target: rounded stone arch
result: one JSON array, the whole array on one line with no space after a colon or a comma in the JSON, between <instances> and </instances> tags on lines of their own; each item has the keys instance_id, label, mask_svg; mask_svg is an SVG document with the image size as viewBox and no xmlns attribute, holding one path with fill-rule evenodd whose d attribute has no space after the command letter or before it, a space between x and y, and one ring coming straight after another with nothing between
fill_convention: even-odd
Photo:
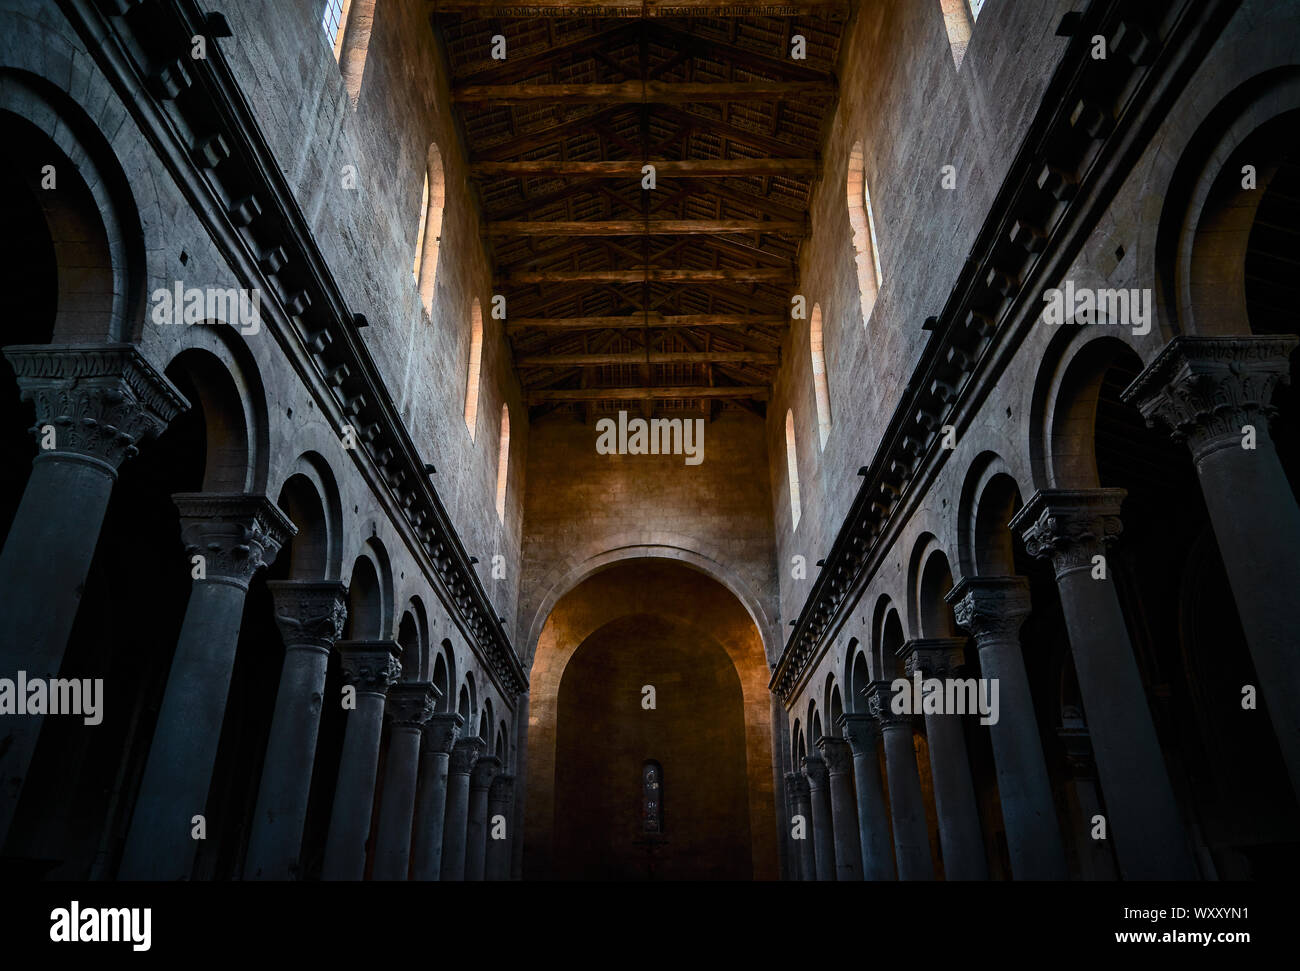
<instances>
[{"instance_id":1,"label":"rounded stone arch","mask_svg":"<svg viewBox=\"0 0 1300 971\"><path fill-rule=\"evenodd\" d=\"M1100 485L1096 449L1096 429L1100 407L1119 403L1119 395L1143 369L1142 358L1128 341L1109 333L1110 328L1067 326L1051 342L1036 380L1030 417L1030 448L1035 488L1095 489Z\"/></svg>"},{"instance_id":2,"label":"rounded stone arch","mask_svg":"<svg viewBox=\"0 0 1300 971\"><path fill-rule=\"evenodd\" d=\"M418 681L429 681L431 673L431 665L432 645L429 619L422 597L418 594L413 594L408 601L408 609L415 618L420 647L419 654L419 660Z\"/></svg>"},{"instance_id":3,"label":"rounded stone arch","mask_svg":"<svg viewBox=\"0 0 1300 971\"><path fill-rule=\"evenodd\" d=\"M817 741L825 732L816 698L809 698L806 710L806 723L808 727L808 742L810 753L815 750Z\"/></svg>"},{"instance_id":4,"label":"rounded stone arch","mask_svg":"<svg viewBox=\"0 0 1300 971\"><path fill-rule=\"evenodd\" d=\"M0 10L0 29L8 40L0 64L0 132L10 159L17 155L25 180L39 186L47 164L53 166L54 188L41 188L35 200L45 216L51 249L57 266L58 307L53 324L54 343L137 341L145 318L148 259L140 213L143 207L156 212L158 203L148 179L132 188L104 131L123 125L118 101L84 55L69 46L65 37L28 17ZM85 92L78 100L48 77L67 78L72 89ZM99 106L94 118L77 102Z\"/></svg>"},{"instance_id":5,"label":"rounded stone arch","mask_svg":"<svg viewBox=\"0 0 1300 971\"><path fill-rule=\"evenodd\" d=\"M509 741L510 737L506 720L501 719L498 723L493 754L501 760L503 771L508 770L509 766L510 745Z\"/></svg>"},{"instance_id":6,"label":"rounded stone arch","mask_svg":"<svg viewBox=\"0 0 1300 971\"><path fill-rule=\"evenodd\" d=\"M825 733L831 737L841 737L842 733L838 721L845 711L843 697L838 679L831 673L827 678L824 708L826 719L824 726Z\"/></svg>"},{"instance_id":7,"label":"rounded stone arch","mask_svg":"<svg viewBox=\"0 0 1300 971\"><path fill-rule=\"evenodd\" d=\"M528 652L524 662L525 669L531 669L543 627L559 600L587 579L626 560L639 559L664 559L676 561L705 575L721 584L741 603L758 629L769 664L776 661L784 647L775 625L760 599L741 577L718 561L696 552L683 545L653 544L632 544L607 550L587 557L568 567L560 566L552 570L537 586L545 591L534 612L525 643Z\"/></svg>"},{"instance_id":8,"label":"rounded stone arch","mask_svg":"<svg viewBox=\"0 0 1300 971\"><path fill-rule=\"evenodd\" d=\"M1014 573L1012 535L1008 527L1010 519L1023 503L1025 492L1005 461L996 452L984 451L976 457L966 474L959 503L957 533L958 569L962 577L985 576L1009 576Z\"/></svg>"},{"instance_id":9,"label":"rounded stone arch","mask_svg":"<svg viewBox=\"0 0 1300 971\"><path fill-rule=\"evenodd\" d=\"M800 770L802 760L807 754L807 745L803 727L800 719L796 718L794 722L792 732L791 753L792 771L796 772Z\"/></svg>"},{"instance_id":10,"label":"rounded stone arch","mask_svg":"<svg viewBox=\"0 0 1300 971\"><path fill-rule=\"evenodd\" d=\"M454 664L454 653L450 640L443 638L432 659L430 680L440 693L435 705L437 713L454 713L457 700L453 693L456 683Z\"/></svg>"},{"instance_id":11,"label":"rounded stone arch","mask_svg":"<svg viewBox=\"0 0 1300 971\"><path fill-rule=\"evenodd\" d=\"M851 642L850 659L850 670L846 683L849 687L847 699L848 705L848 712L853 714L866 713L868 709L866 691L872 681L869 661L867 651L859 645L856 639Z\"/></svg>"},{"instance_id":12,"label":"rounded stone arch","mask_svg":"<svg viewBox=\"0 0 1300 971\"><path fill-rule=\"evenodd\" d=\"M269 455L267 401L259 371L245 344L226 335L227 327L198 325L189 328L190 345L179 350L168 363L164 372L191 404L191 409L167 430L177 436L196 435L203 447L201 492L234 494L265 493Z\"/></svg>"},{"instance_id":13,"label":"rounded stone arch","mask_svg":"<svg viewBox=\"0 0 1300 971\"><path fill-rule=\"evenodd\" d=\"M924 533L916 542L909 564L908 625L920 638L955 637L955 621L951 608L944 600L944 595L954 586L948 556L934 534Z\"/></svg>"},{"instance_id":14,"label":"rounded stone arch","mask_svg":"<svg viewBox=\"0 0 1300 971\"><path fill-rule=\"evenodd\" d=\"M329 465L317 452L301 453L290 467L277 493L277 503L299 530L288 543L286 551L279 555L288 561L288 578L298 580L334 580L340 578L342 567L342 506L336 480Z\"/></svg>"},{"instance_id":15,"label":"rounded stone arch","mask_svg":"<svg viewBox=\"0 0 1300 971\"><path fill-rule=\"evenodd\" d=\"M893 666L886 663L886 659L882 655L884 625L887 616L893 608L893 603L888 594L880 594L872 611L871 638L869 649L869 657L872 680L884 680Z\"/></svg>"},{"instance_id":16,"label":"rounded stone arch","mask_svg":"<svg viewBox=\"0 0 1300 971\"><path fill-rule=\"evenodd\" d=\"M462 738L474 737L469 734L474 728L473 719L474 715L473 684L472 679L467 678L465 682L461 684L457 697L457 704L456 709L462 720Z\"/></svg>"},{"instance_id":17,"label":"rounded stone arch","mask_svg":"<svg viewBox=\"0 0 1300 971\"><path fill-rule=\"evenodd\" d=\"M873 626L873 647L872 652L877 680L891 681L897 678L903 677L903 664L897 653L907 639L898 608L886 597L882 597L877 606L876 615L876 622Z\"/></svg>"},{"instance_id":18,"label":"rounded stone arch","mask_svg":"<svg viewBox=\"0 0 1300 971\"><path fill-rule=\"evenodd\" d=\"M495 722L492 701L491 697L484 697L479 720L479 735L488 745L492 745Z\"/></svg>"},{"instance_id":19,"label":"rounded stone arch","mask_svg":"<svg viewBox=\"0 0 1300 971\"><path fill-rule=\"evenodd\" d=\"M1244 261L1259 207L1283 157L1295 152L1294 132L1300 124L1300 67L1292 63L1262 71L1231 89L1207 112L1181 151L1163 195L1165 201L1155 232L1154 251L1157 309L1170 334L1206 335L1253 333L1247 312ZM1255 168L1255 188L1244 187L1243 165Z\"/></svg>"},{"instance_id":20,"label":"rounded stone arch","mask_svg":"<svg viewBox=\"0 0 1300 971\"><path fill-rule=\"evenodd\" d=\"M376 536L366 540L354 562L347 581L349 589L349 610L345 639L358 640L385 640L391 637L394 628L393 611L392 573L386 551Z\"/></svg>"},{"instance_id":21,"label":"rounded stone arch","mask_svg":"<svg viewBox=\"0 0 1300 971\"><path fill-rule=\"evenodd\" d=\"M418 623L412 611L408 609L404 610L398 623L396 639L402 651L400 659L402 669L400 678L406 683L420 680L420 658L422 650Z\"/></svg>"}]
</instances>

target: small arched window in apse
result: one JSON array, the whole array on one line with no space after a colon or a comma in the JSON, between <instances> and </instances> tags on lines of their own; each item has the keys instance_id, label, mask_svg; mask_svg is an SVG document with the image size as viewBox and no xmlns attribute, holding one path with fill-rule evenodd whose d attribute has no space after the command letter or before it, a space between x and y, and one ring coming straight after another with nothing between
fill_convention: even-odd
<instances>
[{"instance_id":1,"label":"small arched window in apse","mask_svg":"<svg viewBox=\"0 0 1300 971\"><path fill-rule=\"evenodd\" d=\"M504 525L505 510L508 478L510 435L510 424L508 406L503 403L501 413L496 498L496 509L500 523Z\"/></svg>"},{"instance_id":2,"label":"small arched window in apse","mask_svg":"<svg viewBox=\"0 0 1300 971\"><path fill-rule=\"evenodd\" d=\"M466 396L464 412L465 422L471 436L471 440L475 440L480 380L483 333L481 307L478 298L473 298L471 310L471 341L468 367Z\"/></svg>"},{"instance_id":3,"label":"small arched window in apse","mask_svg":"<svg viewBox=\"0 0 1300 971\"><path fill-rule=\"evenodd\" d=\"M332 45L351 107L355 109L358 101L373 27L375 0L326 0L321 22L321 26Z\"/></svg>"},{"instance_id":4,"label":"small arched window in apse","mask_svg":"<svg viewBox=\"0 0 1300 971\"><path fill-rule=\"evenodd\" d=\"M880 288L883 282L875 224L865 172L865 161L861 142L856 142L851 150L847 179L847 199L864 325L868 322Z\"/></svg>"},{"instance_id":5,"label":"small arched window in apse","mask_svg":"<svg viewBox=\"0 0 1300 971\"><path fill-rule=\"evenodd\" d=\"M792 410L788 410L785 426L786 449L788 478L792 520L792 529L797 529L801 516L801 504L800 500L795 429Z\"/></svg>"},{"instance_id":6,"label":"small arched window in apse","mask_svg":"<svg viewBox=\"0 0 1300 971\"><path fill-rule=\"evenodd\" d=\"M939 0L955 66L959 70L970 40L975 15L982 0Z\"/></svg>"},{"instance_id":7,"label":"small arched window in apse","mask_svg":"<svg viewBox=\"0 0 1300 971\"><path fill-rule=\"evenodd\" d=\"M445 203L445 181L440 151L435 143L431 143L428 148L413 266L413 274L417 282L422 307L427 315L432 316L432 312Z\"/></svg>"},{"instance_id":8,"label":"small arched window in apse","mask_svg":"<svg viewBox=\"0 0 1300 971\"><path fill-rule=\"evenodd\" d=\"M819 305L815 304L812 311L810 330L811 358L818 422L820 446L824 449L831 427L831 416L824 346L822 315Z\"/></svg>"}]
</instances>

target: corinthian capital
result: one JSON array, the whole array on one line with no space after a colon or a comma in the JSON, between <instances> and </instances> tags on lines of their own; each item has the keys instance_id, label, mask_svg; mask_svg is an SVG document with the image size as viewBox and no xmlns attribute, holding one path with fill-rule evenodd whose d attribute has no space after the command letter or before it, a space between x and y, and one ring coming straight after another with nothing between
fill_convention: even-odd
<instances>
[{"instance_id":1,"label":"corinthian capital","mask_svg":"<svg viewBox=\"0 0 1300 971\"><path fill-rule=\"evenodd\" d=\"M1018 636L1019 629L1031 611L1028 579L1014 577L970 577L961 579L944 598L953 608L957 624L971 632L979 645L986 641L1013 639Z\"/></svg>"},{"instance_id":2,"label":"corinthian capital","mask_svg":"<svg viewBox=\"0 0 1300 971\"><path fill-rule=\"evenodd\" d=\"M871 683L867 689L867 696L869 711L882 730L906 728L910 731L912 724L912 715L904 713L895 713L892 709L892 691L891 682L880 680Z\"/></svg>"},{"instance_id":3,"label":"corinthian capital","mask_svg":"<svg viewBox=\"0 0 1300 971\"><path fill-rule=\"evenodd\" d=\"M842 775L851 771L852 763L852 755L849 744L845 739L831 736L822 736L816 743L818 749L830 775Z\"/></svg>"},{"instance_id":4,"label":"corinthian capital","mask_svg":"<svg viewBox=\"0 0 1300 971\"><path fill-rule=\"evenodd\" d=\"M180 412L190 405L166 377L154 369L131 343L62 345L14 345L2 351L13 367L23 400L34 404L36 421L32 432L43 441L45 425L55 428L54 450L41 453L78 456L102 464L112 475L123 460L136 454L139 441L156 436Z\"/></svg>"},{"instance_id":5,"label":"corinthian capital","mask_svg":"<svg viewBox=\"0 0 1300 971\"><path fill-rule=\"evenodd\" d=\"M297 529L278 507L264 496L252 494L182 493L171 496L180 514L183 539L187 556L202 555L207 580L233 584L246 590L254 572L274 560L284 542L296 534Z\"/></svg>"},{"instance_id":6,"label":"corinthian capital","mask_svg":"<svg viewBox=\"0 0 1300 971\"><path fill-rule=\"evenodd\" d=\"M440 696L440 692L431 682L409 682L392 685L388 693L384 711L393 726L418 730L433 715L436 701Z\"/></svg>"},{"instance_id":7,"label":"corinthian capital","mask_svg":"<svg viewBox=\"0 0 1300 971\"><path fill-rule=\"evenodd\" d=\"M347 614L347 588L338 581L312 581L284 580L266 582L272 597L276 622L286 646L290 648L309 647L326 653L341 636Z\"/></svg>"},{"instance_id":8,"label":"corinthian capital","mask_svg":"<svg viewBox=\"0 0 1300 971\"><path fill-rule=\"evenodd\" d=\"M476 737L469 737L458 740L453 747L449 764L449 772L453 774L468 774L473 766L486 750L486 743L483 739Z\"/></svg>"},{"instance_id":9,"label":"corinthian capital","mask_svg":"<svg viewBox=\"0 0 1300 971\"><path fill-rule=\"evenodd\" d=\"M344 641L337 644L341 660L341 666L344 682L355 686L358 691L385 694L391 686L399 680L401 674L400 647L395 641Z\"/></svg>"},{"instance_id":10,"label":"corinthian capital","mask_svg":"<svg viewBox=\"0 0 1300 971\"><path fill-rule=\"evenodd\" d=\"M802 770L812 790L819 790L825 788L828 783L829 773L825 761L818 755L809 754L802 759Z\"/></svg>"},{"instance_id":11,"label":"corinthian capital","mask_svg":"<svg viewBox=\"0 0 1300 971\"><path fill-rule=\"evenodd\" d=\"M470 786L472 790L481 790L488 789L497 775L503 768L500 759L494 755L486 755L481 757L475 762L470 774Z\"/></svg>"},{"instance_id":12,"label":"corinthian capital","mask_svg":"<svg viewBox=\"0 0 1300 971\"><path fill-rule=\"evenodd\" d=\"M507 773L502 773L495 776L491 783L489 791L489 805L500 808L507 807L513 801L515 776Z\"/></svg>"},{"instance_id":13,"label":"corinthian capital","mask_svg":"<svg viewBox=\"0 0 1300 971\"><path fill-rule=\"evenodd\" d=\"M841 716L839 724L849 744L852 754L856 757L868 756L875 757L879 735L879 725L874 717L865 713L846 713Z\"/></svg>"},{"instance_id":14,"label":"corinthian capital","mask_svg":"<svg viewBox=\"0 0 1300 971\"><path fill-rule=\"evenodd\" d=\"M424 725L424 734L423 745L430 751L450 754L457 741L464 718L457 713L441 713L432 715Z\"/></svg>"},{"instance_id":15,"label":"corinthian capital","mask_svg":"<svg viewBox=\"0 0 1300 971\"><path fill-rule=\"evenodd\" d=\"M1176 440L1186 441L1197 460L1223 447L1240 447L1243 425L1254 425L1260 435L1268 435L1268 419L1276 412L1271 400L1277 385L1289 381L1289 357L1300 338L1284 336L1175 337L1121 395L1124 401L1137 405L1150 425L1164 424Z\"/></svg>"},{"instance_id":16,"label":"corinthian capital","mask_svg":"<svg viewBox=\"0 0 1300 971\"><path fill-rule=\"evenodd\" d=\"M918 670L923 677L935 677L942 678L956 675L965 662L964 653L966 638L917 638L906 642L898 654L904 661L906 674L910 677Z\"/></svg>"},{"instance_id":17,"label":"corinthian capital","mask_svg":"<svg viewBox=\"0 0 1300 971\"><path fill-rule=\"evenodd\" d=\"M1088 490L1038 490L1011 520L1009 528L1022 534L1027 551L1033 556L1050 559L1058 580L1074 570L1091 569L1093 557L1104 553L1106 546L1120 535L1122 528L1120 509L1127 490L1115 488Z\"/></svg>"}]
</instances>

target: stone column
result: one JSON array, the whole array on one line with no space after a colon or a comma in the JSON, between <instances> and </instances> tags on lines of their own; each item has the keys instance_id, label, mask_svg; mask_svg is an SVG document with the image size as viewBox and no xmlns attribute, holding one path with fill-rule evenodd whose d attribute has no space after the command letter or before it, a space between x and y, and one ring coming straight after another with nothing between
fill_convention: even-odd
<instances>
[{"instance_id":1,"label":"stone column","mask_svg":"<svg viewBox=\"0 0 1300 971\"><path fill-rule=\"evenodd\" d=\"M807 778L803 774L791 772L787 776L787 785L790 792L795 815L803 819L803 838L794 840L798 859L799 879L803 881L817 880L816 849L816 835L814 830L810 788Z\"/></svg>"},{"instance_id":2,"label":"stone column","mask_svg":"<svg viewBox=\"0 0 1300 971\"><path fill-rule=\"evenodd\" d=\"M440 879L444 881L459 881L465 879L466 869L467 829L469 809L469 779L471 768L486 749L486 743L476 736L457 741L451 753L448 771L448 782Z\"/></svg>"},{"instance_id":3,"label":"stone column","mask_svg":"<svg viewBox=\"0 0 1300 971\"><path fill-rule=\"evenodd\" d=\"M1162 424L1190 448L1237 609L1294 791L1300 796L1300 653L1295 626L1294 592L1300 585L1300 511L1270 434L1269 423L1276 411L1271 402L1277 383L1289 381L1289 355L1300 339L1289 336L1175 337L1124 393L1124 400L1138 404L1149 424ZM1248 426L1254 431L1253 448L1244 447Z\"/></svg>"},{"instance_id":4,"label":"stone column","mask_svg":"<svg viewBox=\"0 0 1300 971\"><path fill-rule=\"evenodd\" d=\"M971 632L978 650L982 675L999 686L999 717L989 727L997 774L999 794L1013 876L1017 879L1042 880L1063 880L1068 878L1065 856L1031 694L1019 642L1019 629L1031 610L1028 581L1021 577L977 577L961 579L945 599L953 606L957 623Z\"/></svg>"},{"instance_id":5,"label":"stone column","mask_svg":"<svg viewBox=\"0 0 1300 971\"><path fill-rule=\"evenodd\" d=\"M137 453L137 444L158 434L188 403L162 374L155 370L130 343L96 345L13 345L2 351L16 374L22 400L34 404L35 422L31 430L41 448L0 554L0 585L5 609L0 610L0 654L12 679L21 670L31 679L57 678L120 464ZM5 717L5 744L0 745L0 843L3 847L28 771L43 720L41 714Z\"/></svg>"},{"instance_id":6,"label":"stone column","mask_svg":"<svg viewBox=\"0 0 1300 971\"><path fill-rule=\"evenodd\" d=\"M868 701L872 715L880 726L884 746L898 880L932 880L933 872L928 829L913 739L911 716L891 712L890 682L876 681L868 689Z\"/></svg>"},{"instance_id":7,"label":"stone column","mask_svg":"<svg viewBox=\"0 0 1300 971\"><path fill-rule=\"evenodd\" d=\"M1073 706L1065 706L1062 710L1062 727L1057 730L1066 758L1069 775L1066 791L1075 832L1081 834L1075 843L1082 880L1117 880L1113 858L1107 842L1091 838L1093 819L1103 813L1097 787L1097 775L1089 733L1079 710Z\"/></svg>"},{"instance_id":8,"label":"stone column","mask_svg":"<svg viewBox=\"0 0 1300 971\"><path fill-rule=\"evenodd\" d=\"M988 880L988 874L977 804L970 769L961 714L941 710L943 705L925 704L927 681L938 680L940 702L945 698L944 685L959 676L964 663L965 638L911 639L901 650L907 676L914 677L918 672L922 678L922 713L926 729L945 876L947 880Z\"/></svg>"},{"instance_id":9,"label":"stone column","mask_svg":"<svg viewBox=\"0 0 1300 971\"><path fill-rule=\"evenodd\" d=\"M880 777L877 745L880 733L876 720L869 714L847 714L841 715L840 726L848 740L852 753L857 802L859 837L862 854L863 877L868 880L896 880L891 843L891 834L882 781Z\"/></svg>"},{"instance_id":10,"label":"stone column","mask_svg":"<svg viewBox=\"0 0 1300 971\"><path fill-rule=\"evenodd\" d=\"M517 696L515 706L515 732L516 736L515 775L518 781L513 798L513 830L510 841L511 849L511 880L522 880L522 875L525 802L527 790L528 742L528 731L530 698L529 691L525 690Z\"/></svg>"},{"instance_id":11,"label":"stone column","mask_svg":"<svg viewBox=\"0 0 1300 971\"><path fill-rule=\"evenodd\" d=\"M500 774L492 781L488 795L488 812L486 844L485 877L491 881L503 881L510 879L511 847L514 837L511 813L514 794L515 776L508 774Z\"/></svg>"},{"instance_id":12,"label":"stone column","mask_svg":"<svg viewBox=\"0 0 1300 971\"><path fill-rule=\"evenodd\" d=\"M370 832L386 695L401 676L400 647L394 640L346 641L338 643L344 684L354 686L356 708L348 711L338 774L326 844L322 875L323 880L361 880L365 876L366 844Z\"/></svg>"},{"instance_id":13,"label":"stone column","mask_svg":"<svg viewBox=\"0 0 1300 971\"><path fill-rule=\"evenodd\" d=\"M286 650L244 869L245 879L289 880L298 877L298 866L317 742L329 652L342 633L347 611L347 588L337 581L286 581L267 581L274 603L275 616Z\"/></svg>"},{"instance_id":14,"label":"stone column","mask_svg":"<svg viewBox=\"0 0 1300 971\"><path fill-rule=\"evenodd\" d=\"M802 768L809 785L811 806L811 827L814 837L816 880L833 882L836 878L836 861L832 814L829 790L829 775L824 761L819 755L808 755L803 758Z\"/></svg>"},{"instance_id":15,"label":"stone column","mask_svg":"<svg viewBox=\"0 0 1300 971\"><path fill-rule=\"evenodd\" d=\"M494 755L486 755L479 758L471 771L467 821L465 876L466 881L483 881L485 874L488 804L488 791L501 768L501 760Z\"/></svg>"},{"instance_id":16,"label":"stone column","mask_svg":"<svg viewBox=\"0 0 1300 971\"><path fill-rule=\"evenodd\" d=\"M852 784L850 777L852 757L848 742L841 738L824 736L816 744L828 771L835 858L836 862L835 879L839 881L863 880L862 855Z\"/></svg>"},{"instance_id":17,"label":"stone column","mask_svg":"<svg viewBox=\"0 0 1300 971\"><path fill-rule=\"evenodd\" d=\"M189 880L197 844L192 836L193 816L205 814L211 776L217 753L248 587L254 572L274 559L282 544L296 533L296 528L269 498L257 495L179 494L172 496L180 515L188 567L202 575L194 581L166 686L118 874L118 879Z\"/></svg>"},{"instance_id":18,"label":"stone column","mask_svg":"<svg viewBox=\"0 0 1300 971\"><path fill-rule=\"evenodd\" d=\"M434 714L425 724L419 783L417 793L413 840L413 860L412 879L423 881L439 880L441 868L445 815L447 802L448 763L450 755L458 737L463 718L457 713Z\"/></svg>"},{"instance_id":19,"label":"stone column","mask_svg":"<svg viewBox=\"0 0 1300 971\"><path fill-rule=\"evenodd\" d=\"M1165 765L1110 570L1099 580L1094 561L1121 532L1120 505L1126 493L1121 489L1039 490L1010 522L1011 529L1022 533L1029 554L1050 559L1054 569L1082 698L1092 730L1099 772L1117 852L1125 879L1196 879L1197 873L1188 850L1183 823Z\"/></svg>"},{"instance_id":20,"label":"stone column","mask_svg":"<svg viewBox=\"0 0 1300 971\"><path fill-rule=\"evenodd\" d=\"M795 794L793 786L794 780L798 777L796 773L786 772L784 776L785 784L784 788L786 805L785 817L778 820L778 831L782 840L791 846L787 855L790 861L787 879L800 880L801 876L799 865L798 841L794 838L795 817L798 813L795 802Z\"/></svg>"},{"instance_id":21,"label":"stone column","mask_svg":"<svg viewBox=\"0 0 1300 971\"><path fill-rule=\"evenodd\" d=\"M433 714L435 705L442 693L430 682L411 682L394 685L388 692L385 711L389 724L389 743L372 873L375 880L407 880L410 869L412 833L423 726Z\"/></svg>"}]
</instances>

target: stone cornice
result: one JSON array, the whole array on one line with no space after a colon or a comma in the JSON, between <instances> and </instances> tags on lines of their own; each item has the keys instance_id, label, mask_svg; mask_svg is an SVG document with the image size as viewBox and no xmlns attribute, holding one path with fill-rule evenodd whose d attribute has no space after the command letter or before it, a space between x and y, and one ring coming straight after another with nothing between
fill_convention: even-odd
<instances>
[{"instance_id":1,"label":"stone cornice","mask_svg":"<svg viewBox=\"0 0 1300 971\"><path fill-rule=\"evenodd\" d=\"M445 508L424 471L425 461L415 446L358 331L357 316L348 307L273 152L269 148L199 5L191 0L60 0L58 4L162 161L168 167L236 273L263 291L264 323L280 343L306 385L337 424L353 426L359 445L351 454L421 560L432 587L503 694L512 700L527 686L527 677ZM193 36L208 36L206 59L189 57Z\"/></svg>"},{"instance_id":2,"label":"stone cornice","mask_svg":"<svg viewBox=\"0 0 1300 971\"><path fill-rule=\"evenodd\" d=\"M1041 309L1032 284L1054 269L1063 270L1082 245L1099 212L1133 171L1131 163L1162 119L1160 104L1178 93L1240 0L1152 0L1139 6L1117 0L1093 0L1083 12L974 245L886 428L871 464L860 471L863 480L774 669L768 686L787 705L827 648L839 624L878 567L902 521L946 455L939 445L944 424L963 427ZM1093 60L1090 38L1100 34L1108 38L1109 58Z\"/></svg>"}]
</instances>

